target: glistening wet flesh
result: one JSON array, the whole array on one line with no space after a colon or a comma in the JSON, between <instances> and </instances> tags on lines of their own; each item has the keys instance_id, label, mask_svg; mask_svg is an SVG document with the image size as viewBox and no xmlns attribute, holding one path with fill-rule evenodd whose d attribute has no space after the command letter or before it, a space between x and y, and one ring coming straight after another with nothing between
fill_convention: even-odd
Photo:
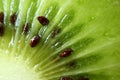
<instances>
[{"instance_id":1,"label":"glistening wet flesh","mask_svg":"<svg viewBox=\"0 0 120 80\"><path fill-rule=\"evenodd\" d=\"M0 80L120 80L120 0L0 0Z\"/></svg>"}]
</instances>

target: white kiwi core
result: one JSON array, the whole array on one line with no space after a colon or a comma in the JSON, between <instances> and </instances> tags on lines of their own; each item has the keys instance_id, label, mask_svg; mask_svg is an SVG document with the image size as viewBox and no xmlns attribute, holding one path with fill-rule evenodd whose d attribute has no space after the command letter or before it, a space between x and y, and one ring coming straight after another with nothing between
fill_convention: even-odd
<instances>
[{"instance_id":1,"label":"white kiwi core","mask_svg":"<svg viewBox=\"0 0 120 80\"><path fill-rule=\"evenodd\" d=\"M39 79L38 78L33 71L33 70L30 69L26 67L27 66L23 64L21 60L21 62L19 61L15 61L10 59L10 60L5 57L0 57L0 80L41 80Z\"/></svg>"}]
</instances>

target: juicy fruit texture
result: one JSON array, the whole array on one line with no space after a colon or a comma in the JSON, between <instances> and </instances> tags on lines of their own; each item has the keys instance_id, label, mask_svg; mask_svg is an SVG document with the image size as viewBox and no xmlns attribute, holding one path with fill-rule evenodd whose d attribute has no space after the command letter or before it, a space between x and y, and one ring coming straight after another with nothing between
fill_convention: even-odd
<instances>
[{"instance_id":1,"label":"juicy fruit texture","mask_svg":"<svg viewBox=\"0 0 120 80\"><path fill-rule=\"evenodd\" d=\"M0 36L0 52L0 80L120 80L120 21L120 0L62 0L0 0Z\"/></svg>"}]
</instances>

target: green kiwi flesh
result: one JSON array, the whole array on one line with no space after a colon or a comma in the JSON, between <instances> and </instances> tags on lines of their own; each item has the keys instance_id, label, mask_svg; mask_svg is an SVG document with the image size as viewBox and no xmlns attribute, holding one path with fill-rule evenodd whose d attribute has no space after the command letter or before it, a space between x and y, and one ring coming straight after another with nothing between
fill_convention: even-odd
<instances>
[{"instance_id":1,"label":"green kiwi flesh","mask_svg":"<svg viewBox=\"0 0 120 80\"><path fill-rule=\"evenodd\" d=\"M0 13L5 13L4 14L4 21L0 23L0 76L0 80L120 80L120 0L0 0ZM38 17L42 19L38 21ZM0 14L0 20L2 19Z\"/></svg>"}]
</instances>

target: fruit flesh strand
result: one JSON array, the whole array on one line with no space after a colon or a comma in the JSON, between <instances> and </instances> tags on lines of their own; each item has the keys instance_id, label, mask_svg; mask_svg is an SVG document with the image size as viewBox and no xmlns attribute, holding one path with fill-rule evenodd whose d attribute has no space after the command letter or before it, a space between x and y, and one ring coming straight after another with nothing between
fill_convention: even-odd
<instances>
[{"instance_id":1,"label":"fruit flesh strand","mask_svg":"<svg viewBox=\"0 0 120 80\"><path fill-rule=\"evenodd\" d=\"M5 16L4 17L4 35L0 37L0 75L0 80L15 80L59 80L63 77L69 77L74 80L78 80L83 78L83 75L86 79L95 80L101 80L101 76L103 80L120 80L120 63L119 65L120 59L120 21L120 0L100 0L102 1L96 0L74 0L74 2L71 0L32 0L0 0L0 13L3 12ZM35 47L31 47L31 39L36 35L40 35L40 42L35 43ZM10 15L15 13L17 14L17 18L13 26L11 23L10 20ZM38 19L36 19L40 16L44 17L48 21L46 25L41 24ZM23 34L23 25L29 23L29 27L26 33L27 34ZM72 51L68 52L68 57L67 54L64 49L72 49ZM64 58L59 56L64 52ZM55 32L56 28L59 30ZM17 72L16 70L21 70ZM16 74L14 78L14 74Z\"/></svg>"}]
</instances>

